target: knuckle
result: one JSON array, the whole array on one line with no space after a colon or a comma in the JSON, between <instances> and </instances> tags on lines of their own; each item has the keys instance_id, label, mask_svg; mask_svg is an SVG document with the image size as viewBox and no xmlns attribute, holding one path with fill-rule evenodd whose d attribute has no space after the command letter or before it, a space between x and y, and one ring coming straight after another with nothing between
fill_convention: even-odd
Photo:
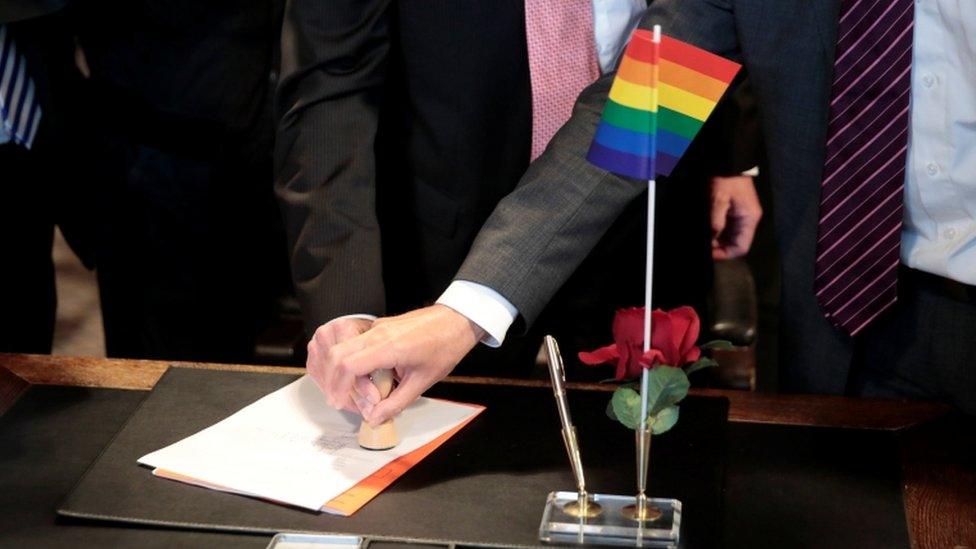
<instances>
[{"instance_id":1,"label":"knuckle","mask_svg":"<svg viewBox=\"0 0 976 549\"><path fill-rule=\"evenodd\" d=\"M343 359L343 354L340 348L334 347L325 350L323 363L329 366L336 367Z\"/></svg>"},{"instance_id":2,"label":"knuckle","mask_svg":"<svg viewBox=\"0 0 976 549\"><path fill-rule=\"evenodd\" d=\"M313 339L320 339L326 336L332 329L332 323L327 323L319 326L315 331L313 335Z\"/></svg>"},{"instance_id":3,"label":"knuckle","mask_svg":"<svg viewBox=\"0 0 976 549\"><path fill-rule=\"evenodd\" d=\"M334 368L341 374L346 374L350 372L354 369L355 365L355 360L348 356L340 356L334 364Z\"/></svg>"},{"instance_id":4,"label":"knuckle","mask_svg":"<svg viewBox=\"0 0 976 549\"><path fill-rule=\"evenodd\" d=\"M392 331L387 323L381 324L374 324L370 331L376 336L382 339L390 339L392 336Z\"/></svg>"}]
</instances>

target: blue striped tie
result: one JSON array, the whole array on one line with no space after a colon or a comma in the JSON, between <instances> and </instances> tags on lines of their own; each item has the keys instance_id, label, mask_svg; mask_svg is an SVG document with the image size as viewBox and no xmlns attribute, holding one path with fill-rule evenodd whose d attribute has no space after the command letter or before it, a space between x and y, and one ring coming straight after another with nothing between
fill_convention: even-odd
<instances>
[{"instance_id":1,"label":"blue striped tie","mask_svg":"<svg viewBox=\"0 0 976 549\"><path fill-rule=\"evenodd\" d=\"M37 132L41 116L41 109L35 98L35 90L33 81L27 74L26 61L18 52L12 36L8 34L6 25L0 25L0 124L13 141L29 149Z\"/></svg>"}]
</instances>

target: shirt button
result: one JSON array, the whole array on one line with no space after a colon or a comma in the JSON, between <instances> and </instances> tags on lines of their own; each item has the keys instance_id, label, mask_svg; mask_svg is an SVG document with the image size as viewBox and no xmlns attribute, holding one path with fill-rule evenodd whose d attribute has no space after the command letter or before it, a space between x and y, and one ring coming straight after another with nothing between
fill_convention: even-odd
<instances>
[{"instance_id":1,"label":"shirt button","mask_svg":"<svg viewBox=\"0 0 976 549\"><path fill-rule=\"evenodd\" d=\"M953 240L956 236L956 230L953 228L949 228L944 231L944 238L948 240Z\"/></svg>"},{"instance_id":2,"label":"shirt button","mask_svg":"<svg viewBox=\"0 0 976 549\"><path fill-rule=\"evenodd\" d=\"M922 77L922 82L925 87L930 88L935 84L936 80L934 76L930 74L927 74Z\"/></svg>"},{"instance_id":3,"label":"shirt button","mask_svg":"<svg viewBox=\"0 0 976 549\"><path fill-rule=\"evenodd\" d=\"M936 176L939 172L939 165L933 162L931 162L927 164L926 169L927 173L931 176Z\"/></svg>"}]
</instances>

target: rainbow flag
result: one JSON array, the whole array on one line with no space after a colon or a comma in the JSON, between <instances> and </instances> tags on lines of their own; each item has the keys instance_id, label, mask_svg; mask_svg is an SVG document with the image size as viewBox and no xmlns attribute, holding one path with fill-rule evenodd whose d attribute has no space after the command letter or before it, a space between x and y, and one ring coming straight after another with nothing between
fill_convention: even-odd
<instances>
[{"instance_id":1,"label":"rainbow flag","mask_svg":"<svg viewBox=\"0 0 976 549\"><path fill-rule=\"evenodd\" d=\"M692 45L662 35L659 44L655 43L651 31L641 29L634 32L621 62L587 157L592 164L620 175L649 180L655 178L656 174L669 175L742 66Z\"/></svg>"}]
</instances>

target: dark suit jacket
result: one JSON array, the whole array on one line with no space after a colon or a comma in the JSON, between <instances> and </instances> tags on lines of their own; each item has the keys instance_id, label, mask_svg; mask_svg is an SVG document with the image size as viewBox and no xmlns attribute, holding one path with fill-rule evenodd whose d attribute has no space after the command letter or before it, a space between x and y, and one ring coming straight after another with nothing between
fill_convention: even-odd
<instances>
[{"instance_id":1,"label":"dark suit jacket","mask_svg":"<svg viewBox=\"0 0 976 549\"><path fill-rule=\"evenodd\" d=\"M851 354L850 339L833 330L821 314L812 291L820 184L822 175L828 99L839 2L835 0L659 0L650 7L641 25L661 24L665 33L730 58L743 60L759 104L776 203L775 224L783 263L782 332L786 389L838 393L844 391ZM596 241L598 235L643 188L644 183L613 176L588 164L584 157L609 89L610 79L606 77L583 93L570 122L560 131L543 157L532 165L516 190L499 205L483 229L457 278L488 284L508 297L528 319L539 312L548 299ZM544 203L547 215L540 215Z\"/></svg>"},{"instance_id":2,"label":"dark suit jacket","mask_svg":"<svg viewBox=\"0 0 976 549\"><path fill-rule=\"evenodd\" d=\"M434 10L430 1L292 0L286 9L282 43L282 77L276 105L281 120L276 143L277 190L289 235L293 276L309 330L337 316L354 312L395 313L431 302L450 283L481 226L500 200L513 190L527 167L531 135L531 100L524 25L524 6L522 0L439 2ZM695 248L694 267L674 277L703 278L708 259L705 199L699 180L699 188L674 187L671 205L694 202L684 217L692 229L683 233L706 244ZM607 272L609 261L629 276L644 268L639 252L610 254L596 267ZM627 219L618 232L644 235L638 219ZM642 245L611 234L608 239L635 250ZM517 263L509 268L514 277L530 265ZM640 280L634 282L634 302L640 302ZM613 277L604 277L597 285L614 286ZM542 303L527 316L535 320ZM588 293L590 303L605 298Z\"/></svg>"},{"instance_id":3,"label":"dark suit jacket","mask_svg":"<svg viewBox=\"0 0 976 549\"><path fill-rule=\"evenodd\" d=\"M67 4L67 0L5 0L0 5L0 23L11 23L31 19L56 12L62 8Z\"/></svg>"},{"instance_id":4,"label":"dark suit jacket","mask_svg":"<svg viewBox=\"0 0 976 549\"><path fill-rule=\"evenodd\" d=\"M91 195L89 172L86 168L87 140L80 137L79 130L85 124L84 115L85 109L79 93L81 77L74 65L74 46L71 25L61 9L67 4L66 0L19 0L0 3L0 22L6 25L26 63L29 74L35 85L35 96L42 110L41 122L31 151L37 167L35 180L31 184L44 185L49 191L54 219L74 251L87 266L93 266L92 237L89 202Z\"/></svg>"},{"instance_id":5,"label":"dark suit jacket","mask_svg":"<svg viewBox=\"0 0 976 549\"><path fill-rule=\"evenodd\" d=\"M513 188L528 162L531 114L522 4L519 0L438 3L436 10L427 1L293 0L286 9L282 57L282 78L277 100L280 121L276 151L277 186L292 250L293 275L310 330L336 316L353 312L385 313L406 310L433 299L450 281L480 226L498 201Z\"/></svg>"},{"instance_id":6,"label":"dark suit jacket","mask_svg":"<svg viewBox=\"0 0 976 549\"><path fill-rule=\"evenodd\" d=\"M75 0L74 9L80 44L84 48L92 76L89 82L91 100L99 110L99 126L124 140L197 156L212 149L249 147L248 154L266 157L271 147L271 96L277 74L276 44L282 3L278 0L216 0L208 2L185 0Z\"/></svg>"}]
</instances>

